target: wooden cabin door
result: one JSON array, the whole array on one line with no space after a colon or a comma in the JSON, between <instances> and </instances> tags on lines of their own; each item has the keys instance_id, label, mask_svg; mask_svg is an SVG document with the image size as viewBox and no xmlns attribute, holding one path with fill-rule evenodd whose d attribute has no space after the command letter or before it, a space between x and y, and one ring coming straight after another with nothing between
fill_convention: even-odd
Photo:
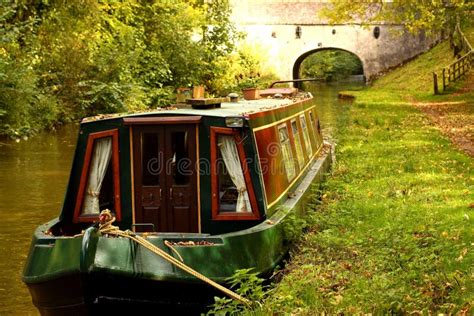
<instances>
[{"instance_id":1,"label":"wooden cabin door","mask_svg":"<svg viewBox=\"0 0 474 316\"><path fill-rule=\"evenodd\" d=\"M135 222L137 231L151 231L151 227L142 224L154 224L156 232L198 232L197 178L196 161L197 151L196 132L196 124L170 124L168 125L141 125L133 127L133 154L134 176Z\"/></svg>"}]
</instances>

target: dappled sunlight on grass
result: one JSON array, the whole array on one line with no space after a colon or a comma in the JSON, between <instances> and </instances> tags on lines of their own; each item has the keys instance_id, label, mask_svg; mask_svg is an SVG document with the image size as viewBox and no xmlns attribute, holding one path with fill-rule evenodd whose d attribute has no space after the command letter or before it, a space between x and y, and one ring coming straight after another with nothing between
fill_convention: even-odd
<instances>
[{"instance_id":1,"label":"dappled sunlight on grass","mask_svg":"<svg viewBox=\"0 0 474 316\"><path fill-rule=\"evenodd\" d=\"M263 310L287 314L310 315L316 313L338 314L373 313L472 314L474 306L474 183L473 158L454 146L461 144L453 135L463 133L466 137L460 141L472 142L474 92L470 76L454 84L442 95L433 95L433 74L454 60L448 42L443 42L428 52L374 82L371 87L356 91L343 91L344 95L354 95L355 99L350 108L340 114L337 133L336 162L331 176L325 185L322 205L310 216L313 223L312 229L303 238L288 267L286 277L278 285ZM471 26L465 33L472 37L474 30Z\"/></svg>"},{"instance_id":2,"label":"dappled sunlight on grass","mask_svg":"<svg viewBox=\"0 0 474 316\"><path fill-rule=\"evenodd\" d=\"M472 207L474 184L472 159L456 149L406 97L428 95L428 89L423 90L425 80L416 74L438 65L438 54L446 53L446 46L442 45L418 60L387 79L382 79L371 89L354 92L356 100L352 107L342 114L340 120L345 122L337 133L338 144L333 174L325 185L322 207L312 214L313 228L304 237L287 268L288 273L265 305L264 310L305 315L315 311L329 313L393 313L428 312L455 313L468 310L474 299L473 256L474 212Z\"/></svg>"}]
</instances>

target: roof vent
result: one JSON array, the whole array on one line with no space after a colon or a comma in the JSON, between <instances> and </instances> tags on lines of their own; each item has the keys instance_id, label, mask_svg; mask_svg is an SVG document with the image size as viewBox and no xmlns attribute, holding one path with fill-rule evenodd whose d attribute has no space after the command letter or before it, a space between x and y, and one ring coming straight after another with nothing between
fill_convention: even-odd
<instances>
[{"instance_id":1,"label":"roof vent","mask_svg":"<svg viewBox=\"0 0 474 316\"><path fill-rule=\"evenodd\" d=\"M230 98L230 102L235 103L239 102L238 101L239 95L237 93L233 92L234 93L231 93L227 96Z\"/></svg>"}]
</instances>

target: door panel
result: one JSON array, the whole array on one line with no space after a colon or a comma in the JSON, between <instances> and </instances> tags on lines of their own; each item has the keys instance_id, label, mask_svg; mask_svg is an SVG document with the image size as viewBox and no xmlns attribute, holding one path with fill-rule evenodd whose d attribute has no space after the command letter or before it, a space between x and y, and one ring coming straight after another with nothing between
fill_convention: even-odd
<instances>
[{"instance_id":1,"label":"door panel","mask_svg":"<svg viewBox=\"0 0 474 316\"><path fill-rule=\"evenodd\" d=\"M167 232L198 232L197 182L196 165L196 128L194 124L184 125L155 125L137 126L133 128L134 144L133 148L134 160L135 218L135 223L154 223L156 231Z\"/></svg>"},{"instance_id":2,"label":"door panel","mask_svg":"<svg viewBox=\"0 0 474 316\"><path fill-rule=\"evenodd\" d=\"M134 177L134 182L141 185L135 187L134 197L137 211L135 215L135 222L140 224L147 223L153 223L157 229L158 220L162 206L162 200L161 195L164 178L159 174L160 158L160 152L164 146L164 136L153 129L146 127L138 130L133 135ZM138 231L151 231L150 227L139 226L135 229Z\"/></svg>"},{"instance_id":3,"label":"door panel","mask_svg":"<svg viewBox=\"0 0 474 316\"><path fill-rule=\"evenodd\" d=\"M178 231L192 231L192 227L195 225L191 219L192 217L190 213L191 208L188 206L175 206L174 205L172 215L173 213L172 221L173 219L173 225L177 230Z\"/></svg>"},{"instance_id":4,"label":"door panel","mask_svg":"<svg viewBox=\"0 0 474 316\"><path fill-rule=\"evenodd\" d=\"M152 131L143 131L140 138L141 144L141 151L142 155L141 163L142 185L149 186L160 187L160 182L164 181L160 177L160 170L162 162L160 159L160 157L162 161L163 156L161 153L163 140L164 140L163 136Z\"/></svg>"},{"instance_id":5,"label":"door panel","mask_svg":"<svg viewBox=\"0 0 474 316\"><path fill-rule=\"evenodd\" d=\"M170 171L167 175L166 181L168 189L168 206L169 214L172 214L172 219L170 224L178 231L183 231L198 232L191 227L198 227L197 218L192 212L197 209L196 188L196 178L195 171L196 155L195 126L191 125L167 125L165 136L168 145L165 151L170 163Z\"/></svg>"},{"instance_id":6,"label":"door panel","mask_svg":"<svg viewBox=\"0 0 474 316\"><path fill-rule=\"evenodd\" d=\"M162 205L160 198L161 188L152 187L148 187L142 186L141 199L141 206L142 210L141 215L141 223L153 223L155 226L155 230L159 230L163 228L157 226L157 224L161 223L160 216L166 216L166 214L163 214ZM143 231L145 227L140 227L141 231Z\"/></svg>"}]
</instances>

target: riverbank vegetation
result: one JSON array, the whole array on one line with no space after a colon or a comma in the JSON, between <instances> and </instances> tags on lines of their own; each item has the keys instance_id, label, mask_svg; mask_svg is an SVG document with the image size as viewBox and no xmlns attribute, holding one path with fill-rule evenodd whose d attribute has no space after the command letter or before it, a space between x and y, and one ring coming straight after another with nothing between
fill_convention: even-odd
<instances>
[{"instance_id":1,"label":"riverbank vegetation","mask_svg":"<svg viewBox=\"0 0 474 316\"><path fill-rule=\"evenodd\" d=\"M424 112L419 104L449 104L455 107L451 115L455 117L463 116L472 133L474 94L471 76L439 96L433 96L432 72L450 63L453 56L448 43L444 42L412 61L376 81L371 87L360 91L345 92L355 96L354 103L344 105L335 129L336 159L332 173L322 189L322 198L312 201L318 206L307 216L308 229L292 252L290 261L285 268L276 274L284 276L271 290L264 300L263 306L255 308L252 313L270 315L275 313L289 315L340 314L452 314L467 315L473 313L474 291L473 269L474 265L474 207L472 193L474 189L473 158L459 149L442 133L443 129Z\"/></svg>"},{"instance_id":2,"label":"riverbank vegetation","mask_svg":"<svg viewBox=\"0 0 474 316\"><path fill-rule=\"evenodd\" d=\"M69 1L24 0L20 1L3 1L0 11L0 134L18 138L40 129L53 127L58 124L94 114L149 109L173 103L176 88L182 86L205 85L209 94L224 95L235 90L249 78L257 82L271 77L271 71L262 69L259 56L247 47L236 48L235 44L242 36L229 21L230 9L228 0L208 1L146 1L138 0L122 2L112 1Z\"/></svg>"},{"instance_id":3,"label":"riverbank vegetation","mask_svg":"<svg viewBox=\"0 0 474 316\"><path fill-rule=\"evenodd\" d=\"M366 26L382 21L396 24L403 25L405 29L412 33L416 33L423 32L431 35L448 30L453 30L455 25L458 21L469 23L472 19L471 15L474 8L472 1L461 0L439 1L363 1L341 0L330 0L331 6L325 8L319 13L333 23L346 23L356 21Z\"/></svg>"},{"instance_id":4,"label":"riverbank vegetation","mask_svg":"<svg viewBox=\"0 0 474 316\"><path fill-rule=\"evenodd\" d=\"M300 71L301 73L301 78L319 78L327 82L343 80L352 75L363 75L363 67L359 58L353 54L342 50L322 50L311 55L306 58L301 65Z\"/></svg>"}]
</instances>

